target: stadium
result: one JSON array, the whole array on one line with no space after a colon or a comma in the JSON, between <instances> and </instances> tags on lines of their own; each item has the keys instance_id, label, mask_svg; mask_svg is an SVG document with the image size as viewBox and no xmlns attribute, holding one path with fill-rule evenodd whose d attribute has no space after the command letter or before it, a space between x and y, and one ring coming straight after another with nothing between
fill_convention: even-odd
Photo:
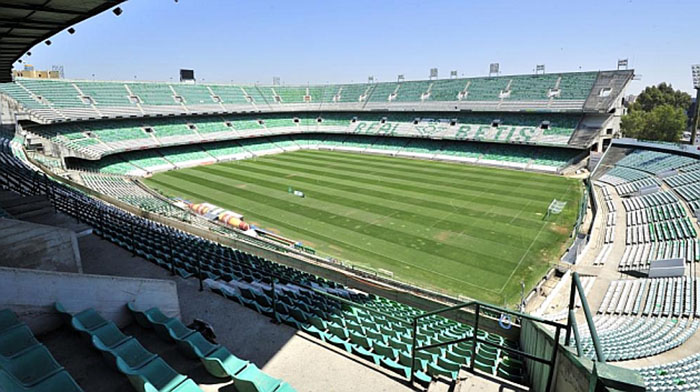
<instances>
[{"instance_id":1,"label":"stadium","mask_svg":"<svg viewBox=\"0 0 700 392\"><path fill-rule=\"evenodd\" d=\"M627 111L625 93L637 74L625 62L610 70L561 72L502 75L495 63L489 76L437 78L437 69L428 79L306 84L217 83L195 80L193 71L181 69L179 82L22 76L11 71L32 49L82 21L122 13L121 1L0 3L4 33L0 34L0 234L0 391L457 391L461 390L566 391L700 391L700 346L699 243L700 153L692 144L654 142L622 137L621 120Z\"/></svg>"}]
</instances>

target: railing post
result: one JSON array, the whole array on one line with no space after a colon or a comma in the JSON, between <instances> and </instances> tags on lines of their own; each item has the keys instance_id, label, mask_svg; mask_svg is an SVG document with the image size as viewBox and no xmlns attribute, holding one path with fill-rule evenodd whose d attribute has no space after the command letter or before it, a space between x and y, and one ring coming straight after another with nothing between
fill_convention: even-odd
<instances>
[{"instance_id":1,"label":"railing post","mask_svg":"<svg viewBox=\"0 0 700 392\"><path fill-rule=\"evenodd\" d=\"M572 278L570 292L569 303L568 307L569 309L569 316L567 320L567 323L565 337L565 347L570 345L571 332L572 320L572 316L574 312L574 308L576 287L574 279L572 273Z\"/></svg>"},{"instance_id":2,"label":"railing post","mask_svg":"<svg viewBox=\"0 0 700 392\"><path fill-rule=\"evenodd\" d=\"M414 317L412 321L412 329L413 331L412 336L411 359L411 373L409 379L412 385L415 380L415 370L416 354L416 350L417 338L416 340L417 332L417 322L418 318Z\"/></svg>"},{"instance_id":3,"label":"railing post","mask_svg":"<svg viewBox=\"0 0 700 392\"><path fill-rule=\"evenodd\" d=\"M580 340L580 337L576 320L575 319L574 312L573 310L569 310L569 316L574 333L574 338L576 346L577 351L577 355L580 357L582 354L582 348Z\"/></svg>"},{"instance_id":4,"label":"railing post","mask_svg":"<svg viewBox=\"0 0 700 392\"><path fill-rule=\"evenodd\" d=\"M199 291L202 292L203 290L203 282L201 268L201 261L200 257L197 257L197 274L199 282Z\"/></svg>"},{"instance_id":5,"label":"railing post","mask_svg":"<svg viewBox=\"0 0 700 392\"><path fill-rule=\"evenodd\" d=\"M132 257L136 257L136 250L135 231L133 219L130 219L130 235L132 251Z\"/></svg>"},{"instance_id":6,"label":"railing post","mask_svg":"<svg viewBox=\"0 0 700 392\"><path fill-rule=\"evenodd\" d=\"M605 363L604 353L603 353L601 345L590 310L587 300L585 297L578 273L574 271L573 278L577 289L579 293L579 296L589 329L591 337L596 354L597 361Z\"/></svg>"},{"instance_id":7,"label":"railing post","mask_svg":"<svg viewBox=\"0 0 700 392\"><path fill-rule=\"evenodd\" d=\"M171 275L175 275L174 258L174 252L172 239L171 235L168 235L168 243L170 254L170 269Z\"/></svg>"},{"instance_id":8,"label":"railing post","mask_svg":"<svg viewBox=\"0 0 700 392\"><path fill-rule=\"evenodd\" d=\"M476 302L475 311L475 323L472 344L472 351L470 361L470 371L474 373L474 364L476 355L477 343L478 333L479 329L480 309L480 304Z\"/></svg>"},{"instance_id":9,"label":"railing post","mask_svg":"<svg viewBox=\"0 0 700 392\"><path fill-rule=\"evenodd\" d=\"M547 385L546 390L548 391L553 391L552 387L552 383L554 375L555 369L556 360L559 346L559 340L561 331L561 327L557 327L555 334L555 340L553 346L553 350L550 361L547 381Z\"/></svg>"},{"instance_id":10,"label":"railing post","mask_svg":"<svg viewBox=\"0 0 700 392\"><path fill-rule=\"evenodd\" d=\"M275 278L271 276L271 280L272 298L273 318L273 322L276 323L278 322L277 315L277 310L276 308L277 304L277 300L275 284Z\"/></svg>"}]
</instances>

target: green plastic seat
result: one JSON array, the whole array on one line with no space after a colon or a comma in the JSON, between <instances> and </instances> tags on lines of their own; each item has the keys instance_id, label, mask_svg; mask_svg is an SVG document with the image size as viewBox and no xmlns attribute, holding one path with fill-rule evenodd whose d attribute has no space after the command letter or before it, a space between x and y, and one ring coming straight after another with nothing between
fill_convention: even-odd
<instances>
[{"instance_id":1,"label":"green plastic seat","mask_svg":"<svg viewBox=\"0 0 700 392\"><path fill-rule=\"evenodd\" d=\"M434 363L428 363L427 368L427 374L435 378L440 377L438 376L443 376L451 380L456 380L457 378L458 372L453 370L446 369L439 365Z\"/></svg>"},{"instance_id":2,"label":"green plastic seat","mask_svg":"<svg viewBox=\"0 0 700 392\"><path fill-rule=\"evenodd\" d=\"M383 356L388 359L394 359L396 358L398 354L398 350L395 349L381 342L375 341L374 344L374 351L375 353Z\"/></svg>"},{"instance_id":3,"label":"green plastic seat","mask_svg":"<svg viewBox=\"0 0 700 392\"><path fill-rule=\"evenodd\" d=\"M15 313L8 309L0 310L0 333L4 331L17 326L21 324L17 317Z\"/></svg>"},{"instance_id":4,"label":"green plastic seat","mask_svg":"<svg viewBox=\"0 0 700 392\"><path fill-rule=\"evenodd\" d=\"M446 351L445 356L445 358L453 362L457 363L461 365L469 365L470 359L470 357L458 354L458 353L450 351Z\"/></svg>"},{"instance_id":5,"label":"green plastic seat","mask_svg":"<svg viewBox=\"0 0 700 392\"><path fill-rule=\"evenodd\" d=\"M72 377L65 371L61 371L56 373L36 384L30 387L23 386L13 377L0 368L0 390L10 392L82 392L82 390L76 383Z\"/></svg>"},{"instance_id":6,"label":"green plastic seat","mask_svg":"<svg viewBox=\"0 0 700 392\"><path fill-rule=\"evenodd\" d=\"M411 360L412 358L410 354L402 351L398 355L398 362L402 365L407 367L411 367ZM428 361L417 356L416 357L415 362L417 366L418 370L425 371Z\"/></svg>"},{"instance_id":7,"label":"green plastic seat","mask_svg":"<svg viewBox=\"0 0 700 392\"><path fill-rule=\"evenodd\" d=\"M0 368L4 369L22 385L27 386L32 386L38 383L63 369L56 361L49 351L42 345L35 345L32 349L24 351L22 354L10 359L0 357Z\"/></svg>"},{"instance_id":8,"label":"green plastic seat","mask_svg":"<svg viewBox=\"0 0 700 392\"><path fill-rule=\"evenodd\" d=\"M331 333L327 333L325 332L323 333L324 339L325 341L339 347L343 349L347 352L352 353L352 345L346 341L342 339Z\"/></svg>"},{"instance_id":9,"label":"green plastic seat","mask_svg":"<svg viewBox=\"0 0 700 392\"><path fill-rule=\"evenodd\" d=\"M92 331L91 332L93 344L97 341L103 346L107 348L113 348L132 338L125 336L120 329L113 323L109 322L109 323Z\"/></svg>"},{"instance_id":10,"label":"green plastic seat","mask_svg":"<svg viewBox=\"0 0 700 392\"><path fill-rule=\"evenodd\" d=\"M154 324L154 328L158 334L165 338L170 338L176 341L182 340L195 333L196 331L186 327L180 320L173 318L163 324L158 323Z\"/></svg>"},{"instance_id":11,"label":"green plastic seat","mask_svg":"<svg viewBox=\"0 0 700 392\"><path fill-rule=\"evenodd\" d=\"M152 324L146 315L144 311L137 310L135 306L132 302L127 303L127 307L130 312L136 321L141 327L149 329L152 328Z\"/></svg>"},{"instance_id":12,"label":"green plastic seat","mask_svg":"<svg viewBox=\"0 0 700 392\"><path fill-rule=\"evenodd\" d=\"M328 326L328 331L332 334L343 340L347 340L349 338L349 334L348 330L344 327L337 325L338 324L329 323Z\"/></svg>"},{"instance_id":13,"label":"green plastic seat","mask_svg":"<svg viewBox=\"0 0 700 392\"><path fill-rule=\"evenodd\" d=\"M226 378L234 376L244 370L250 363L249 361L245 361L238 358L232 354L224 347L219 347L219 348L200 359L205 368L212 376L220 378Z\"/></svg>"},{"instance_id":14,"label":"green plastic seat","mask_svg":"<svg viewBox=\"0 0 700 392\"><path fill-rule=\"evenodd\" d=\"M103 345L100 339L95 336L92 337L93 344L97 349L103 352L105 357L113 366L117 367L117 358L120 358L131 370L136 370L144 366L157 357L158 356L148 351L140 344L138 340L131 338L116 346L110 347Z\"/></svg>"},{"instance_id":15,"label":"green plastic seat","mask_svg":"<svg viewBox=\"0 0 700 392\"><path fill-rule=\"evenodd\" d=\"M156 391L160 392L183 391L202 391L194 382L183 375L179 374L166 363L162 358L158 357L139 369L131 369L119 356L117 359L117 367L119 371L126 375L134 388L139 392L152 392Z\"/></svg>"},{"instance_id":16,"label":"green plastic seat","mask_svg":"<svg viewBox=\"0 0 700 392\"><path fill-rule=\"evenodd\" d=\"M71 325L77 330L83 332L88 333L107 324L109 322L93 309L91 308L78 313L74 315L71 321Z\"/></svg>"},{"instance_id":17,"label":"green plastic seat","mask_svg":"<svg viewBox=\"0 0 700 392\"><path fill-rule=\"evenodd\" d=\"M31 330L25 325L20 325L7 330L3 333L0 334L0 356L7 358L12 358L35 346L40 344L34 336Z\"/></svg>"},{"instance_id":18,"label":"green plastic seat","mask_svg":"<svg viewBox=\"0 0 700 392\"><path fill-rule=\"evenodd\" d=\"M281 386L282 382L281 381L270 376L263 372L254 364L251 364L237 374L232 377L234 381L234 388L239 392L271 392L276 391L277 388Z\"/></svg>"},{"instance_id":19,"label":"green plastic seat","mask_svg":"<svg viewBox=\"0 0 700 392\"><path fill-rule=\"evenodd\" d=\"M195 332L180 340L176 340L177 347L182 353L191 358L200 359L207 356L219 348L220 346L216 344L213 344L204 338L202 334L198 332Z\"/></svg>"}]
</instances>

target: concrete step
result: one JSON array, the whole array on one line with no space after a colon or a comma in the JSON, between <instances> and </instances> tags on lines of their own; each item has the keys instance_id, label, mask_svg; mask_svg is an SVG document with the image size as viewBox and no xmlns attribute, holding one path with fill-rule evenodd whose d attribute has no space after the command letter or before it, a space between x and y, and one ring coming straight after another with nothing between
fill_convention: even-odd
<instances>
[{"instance_id":1,"label":"concrete step","mask_svg":"<svg viewBox=\"0 0 700 392\"><path fill-rule=\"evenodd\" d=\"M25 220L34 223L57 227L64 228L75 232L77 237L79 238L92 233L92 228L84 223L80 223L70 216L54 212L53 207L48 213L37 215L23 220Z\"/></svg>"},{"instance_id":2,"label":"concrete step","mask_svg":"<svg viewBox=\"0 0 700 392\"><path fill-rule=\"evenodd\" d=\"M36 206L35 208L29 209L22 211L18 211L10 209L6 211L10 214L16 219L28 221L32 218L55 213L54 208L51 205L47 206Z\"/></svg>"},{"instance_id":3,"label":"concrete step","mask_svg":"<svg viewBox=\"0 0 700 392\"><path fill-rule=\"evenodd\" d=\"M12 192L0 192L0 207L14 218L20 220L45 225L63 228L73 231L78 238L92 233L92 228L85 224L76 222L73 218L56 212L47 196L43 195L31 196L21 196Z\"/></svg>"}]
</instances>

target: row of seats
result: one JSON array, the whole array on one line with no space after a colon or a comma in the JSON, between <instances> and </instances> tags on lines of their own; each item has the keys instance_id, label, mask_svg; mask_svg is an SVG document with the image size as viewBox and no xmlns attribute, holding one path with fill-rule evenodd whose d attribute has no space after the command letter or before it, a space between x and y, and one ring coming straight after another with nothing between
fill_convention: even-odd
<instances>
[{"instance_id":1,"label":"row of seats","mask_svg":"<svg viewBox=\"0 0 700 392\"><path fill-rule=\"evenodd\" d=\"M654 356L679 346L689 339L697 330L700 325L700 320L691 320L684 318L679 319L673 318L613 316L602 315L594 317L597 333L606 361L624 361ZM582 343L583 355L591 359L596 357L593 341L588 332L588 328L585 326L580 329L580 334Z\"/></svg>"},{"instance_id":2,"label":"row of seats","mask_svg":"<svg viewBox=\"0 0 700 392\"><path fill-rule=\"evenodd\" d=\"M444 160L453 160L523 168L530 168L547 171L555 171L564 167L576 157L578 151L552 148L537 148L509 145L494 145L483 143L458 142L414 139L359 136L327 135L303 135L281 136L245 139L235 141L221 142L129 152L105 157L97 161L81 160L70 160L67 165L69 169L107 174L138 176L144 176L150 173L175 169L194 165L251 158L258 155L303 149L327 148L351 151L366 151L403 156L437 158Z\"/></svg>"},{"instance_id":3,"label":"row of seats","mask_svg":"<svg viewBox=\"0 0 700 392\"><path fill-rule=\"evenodd\" d=\"M132 180L119 176L96 174L82 173L80 177L84 185L103 194L133 205L143 210L156 213L167 216L182 215L182 211L174 207L169 203L162 200L154 196L136 184Z\"/></svg>"},{"instance_id":4,"label":"row of seats","mask_svg":"<svg viewBox=\"0 0 700 392\"><path fill-rule=\"evenodd\" d=\"M700 261L700 240L695 238L683 240L651 242L631 245L626 246L618 266L618 271L644 271L649 270L652 261L668 259L675 259L679 258L691 263Z\"/></svg>"},{"instance_id":5,"label":"row of seats","mask_svg":"<svg viewBox=\"0 0 700 392\"><path fill-rule=\"evenodd\" d=\"M82 390L70 375L54 358L47 348L36 340L30 328L19 320L14 312L8 309L2 309L0 313L0 391L12 391L51 392L55 391L68 392L78 392Z\"/></svg>"},{"instance_id":6,"label":"row of seats","mask_svg":"<svg viewBox=\"0 0 700 392\"><path fill-rule=\"evenodd\" d=\"M587 98L597 77L597 71L559 74L465 78L432 81L428 80L349 85L333 85L306 87L292 86L244 86L205 84L189 85L177 83L44 80L18 78L14 83L30 91L32 96L17 94L11 83L0 85L0 90L21 102L38 103L57 108L76 107L92 105L99 106L162 105L174 105L181 103L190 106L221 104L284 104L314 102L385 102L389 101L406 102L437 101L496 101L505 99L517 101L575 100L582 101ZM130 99L138 96L138 100Z\"/></svg>"},{"instance_id":7,"label":"row of seats","mask_svg":"<svg viewBox=\"0 0 700 392\"><path fill-rule=\"evenodd\" d=\"M700 315L700 301L698 295L698 281L686 276L687 277L667 278L633 279L616 280L611 283L607 290L598 312L600 314L633 315L687 317Z\"/></svg>"},{"instance_id":8,"label":"row of seats","mask_svg":"<svg viewBox=\"0 0 700 392\"><path fill-rule=\"evenodd\" d=\"M491 141L510 143L525 143L566 146L578 123L580 116L557 114L502 114L497 117L493 115L464 114L452 119L436 119L431 115L418 121L416 115L398 114L389 114L382 116L367 114L354 115L348 114L322 113L318 114L242 116L159 117L155 118L91 121L26 127L27 131L53 142L92 156L99 156L120 151L159 146L198 143L205 141L228 140L265 135L269 136L282 133L337 132L349 134L392 136L411 136L440 139ZM545 120L550 122L548 129L541 128L540 124ZM495 127L494 121L500 121Z\"/></svg>"},{"instance_id":9,"label":"row of seats","mask_svg":"<svg viewBox=\"0 0 700 392\"><path fill-rule=\"evenodd\" d=\"M690 356L674 362L654 365L638 369L646 384L649 391L654 392L700 391L700 354L694 354Z\"/></svg>"},{"instance_id":10,"label":"row of seats","mask_svg":"<svg viewBox=\"0 0 700 392\"><path fill-rule=\"evenodd\" d=\"M696 162L696 160L690 157L663 152L648 150L633 150L632 152L617 162L616 165L620 167L627 167L647 172L653 174L658 174L673 171Z\"/></svg>"}]
</instances>

